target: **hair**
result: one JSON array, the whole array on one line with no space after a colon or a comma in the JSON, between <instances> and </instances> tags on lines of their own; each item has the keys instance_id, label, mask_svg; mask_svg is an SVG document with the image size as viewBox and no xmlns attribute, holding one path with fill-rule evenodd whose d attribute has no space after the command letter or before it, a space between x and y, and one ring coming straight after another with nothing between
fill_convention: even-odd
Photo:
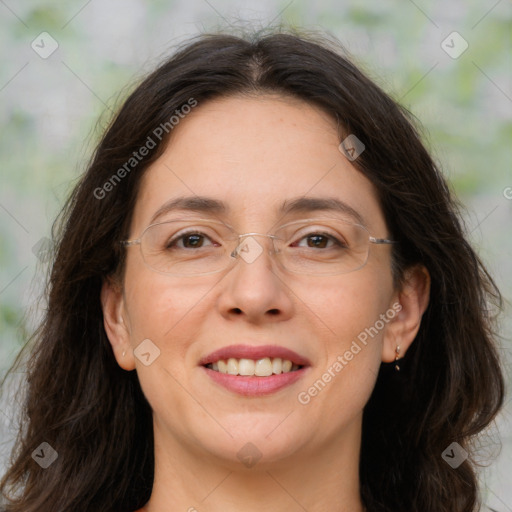
<instances>
[{"instance_id":1,"label":"hair","mask_svg":"<svg viewBox=\"0 0 512 512\"><path fill-rule=\"evenodd\" d=\"M104 328L100 292L104 280L123 271L125 252L118 242L127 236L141 178L148 167L161 155L173 131L169 128L153 149L111 187L109 194L97 193L153 134L192 99L199 105L219 97L269 94L298 99L322 109L338 122L341 138L354 133L365 145L365 150L352 164L375 186L388 227L397 243L392 246L393 275L398 288L409 268L424 265L431 276L430 301L415 340L402 361L399 374L383 362L373 393L364 409L360 466L360 486L363 503L370 512L472 512L480 507L477 475L471 449L476 435L492 422L503 402L504 384L496 346L496 313L502 306L502 298L490 275L466 239L460 208L439 170L422 143L411 114L373 83L330 38L277 30L246 35L203 34L185 44L139 83L112 119L94 153L88 167L63 208L52 229L56 248L47 283L45 316L31 340L21 425L8 469L0 484L6 512L133 511L144 505L150 498L154 475L154 448L151 409L140 387L136 372L123 371L117 364ZM39 468L30 455L45 440L58 452L58 459L46 470ZM471 453L458 469L452 469L440 455L454 441Z\"/></svg>"}]
</instances>

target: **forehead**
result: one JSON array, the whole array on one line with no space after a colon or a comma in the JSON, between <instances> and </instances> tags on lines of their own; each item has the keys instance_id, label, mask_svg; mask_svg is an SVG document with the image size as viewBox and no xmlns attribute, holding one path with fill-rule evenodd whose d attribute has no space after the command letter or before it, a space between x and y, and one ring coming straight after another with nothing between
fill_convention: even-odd
<instances>
[{"instance_id":1,"label":"forehead","mask_svg":"<svg viewBox=\"0 0 512 512\"><path fill-rule=\"evenodd\" d=\"M354 168L338 148L340 141L335 120L322 110L300 100L271 96L232 97L213 100L200 104L174 127L167 147L159 159L147 169L142 181L136 204L132 226L135 232L148 225L157 211L181 197L208 197L223 203L226 207L213 213L234 225L241 222L248 228L262 222L270 224L283 215L283 205L292 203L300 198L337 200L342 202L366 220L369 227L384 226L376 192L370 181Z\"/></svg>"}]
</instances>

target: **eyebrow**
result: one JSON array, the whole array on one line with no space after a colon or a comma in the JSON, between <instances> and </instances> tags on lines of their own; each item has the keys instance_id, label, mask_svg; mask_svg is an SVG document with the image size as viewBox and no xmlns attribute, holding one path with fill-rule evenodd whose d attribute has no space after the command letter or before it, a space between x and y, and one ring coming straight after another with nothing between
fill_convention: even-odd
<instances>
[{"instance_id":1,"label":"eyebrow","mask_svg":"<svg viewBox=\"0 0 512 512\"><path fill-rule=\"evenodd\" d=\"M229 212L229 207L224 203L216 199L203 196L190 196L188 197L178 197L167 202L157 210L151 219L150 224L154 223L157 219L170 212L178 210L216 215L225 214Z\"/></svg>"},{"instance_id":2,"label":"eyebrow","mask_svg":"<svg viewBox=\"0 0 512 512\"><path fill-rule=\"evenodd\" d=\"M296 199L284 201L280 209L283 214L296 213L309 213L319 211L342 213L351 217L360 224L365 225L365 221L362 215L348 204L336 198L314 198L300 197Z\"/></svg>"},{"instance_id":3,"label":"eyebrow","mask_svg":"<svg viewBox=\"0 0 512 512\"><path fill-rule=\"evenodd\" d=\"M325 197L318 197L312 198L304 197L300 197L284 201L277 212L284 215L297 213L308 214L314 212L320 211L342 213L351 217L359 224L366 225L362 215L348 204L336 198ZM178 197L167 202L157 210L151 219L150 224L153 224L157 219L170 212L177 210L215 215L225 215L229 213L230 209L228 205L221 201L210 197L202 196L190 196L186 197Z\"/></svg>"}]
</instances>

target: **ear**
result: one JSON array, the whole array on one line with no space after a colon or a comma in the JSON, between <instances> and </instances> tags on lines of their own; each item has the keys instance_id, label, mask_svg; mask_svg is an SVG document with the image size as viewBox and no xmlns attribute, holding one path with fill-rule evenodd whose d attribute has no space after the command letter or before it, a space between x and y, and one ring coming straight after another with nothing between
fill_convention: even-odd
<instances>
[{"instance_id":1,"label":"ear","mask_svg":"<svg viewBox=\"0 0 512 512\"><path fill-rule=\"evenodd\" d=\"M431 281L429 271L422 265L417 265L405 271L404 282L400 290L394 295L392 309L398 313L396 315L386 327L383 343L382 361L387 362L391 362L395 360L396 352L396 348L400 346L400 351L399 358L403 357L407 350L415 339L420 327L422 316L428 306L430 293L430 285Z\"/></svg>"},{"instance_id":2,"label":"ear","mask_svg":"<svg viewBox=\"0 0 512 512\"><path fill-rule=\"evenodd\" d=\"M135 362L130 342L130 333L126 315L124 294L121 285L111 278L106 278L103 282L101 292L101 300L104 322L104 327L116 359L120 367L126 370L131 370L135 369Z\"/></svg>"}]
</instances>

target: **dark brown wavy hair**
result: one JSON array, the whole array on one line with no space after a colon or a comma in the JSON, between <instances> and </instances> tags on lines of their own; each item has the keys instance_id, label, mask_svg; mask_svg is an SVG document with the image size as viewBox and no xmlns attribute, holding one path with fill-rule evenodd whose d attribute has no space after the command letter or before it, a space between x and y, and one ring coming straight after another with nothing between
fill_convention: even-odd
<instances>
[{"instance_id":1,"label":"dark brown wavy hair","mask_svg":"<svg viewBox=\"0 0 512 512\"><path fill-rule=\"evenodd\" d=\"M393 268L397 287L407 268L422 263L432 276L430 301L417 336L402 362L399 374L383 363L376 385L364 412L360 471L361 499L369 512L472 512L481 508L472 447L476 435L493 420L503 401L504 383L495 345L495 314L501 307L501 295L466 237L458 203L420 139L409 112L388 96L345 56L345 52L327 36L302 35L288 30L273 30L248 35L204 34L187 43L149 75L131 93L107 128L87 168L52 228L56 248L47 287L46 316L24 351L29 355L21 426L9 467L0 484L5 512L130 512L144 505L150 497L154 474L154 452L151 409L142 392L136 373L119 368L104 330L100 294L103 279L123 270L124 252L115 242L126 238L143 171L161 155L172 131L100 200L97 192L147 140L157 126L165 123L192 98L200 104L222 96L271 93L300 99L327 111L340 126L340 139L354 133L367 147L353 165L375 185L389 230L400 243L393 245ZM451 469L441 454L454 440L471 454L458 469ZM57 461L44 470L30 456L44 440L58 452ZM23 351L14 365L21 365Z\"/></svg>"}]
</instances>

